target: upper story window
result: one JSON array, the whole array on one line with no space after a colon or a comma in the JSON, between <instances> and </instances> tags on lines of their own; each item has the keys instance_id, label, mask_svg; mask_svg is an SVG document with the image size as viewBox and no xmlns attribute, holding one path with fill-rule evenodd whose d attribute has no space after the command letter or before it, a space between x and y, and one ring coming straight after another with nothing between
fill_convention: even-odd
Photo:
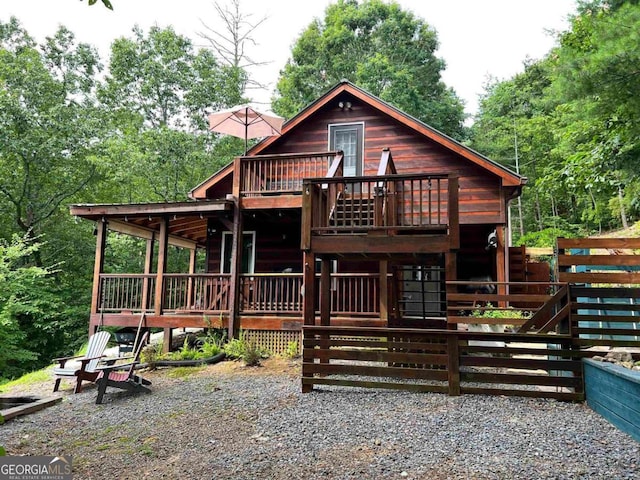
<instances>
[{"instance_id":1,"label":"upper story window","mask_svg":"<svg viewBox=\"0 0 640 480\"><path fill-rule=\"evenodd\" d=\"M337 124L333 124L329 125L329 150L340 150L344 151L343 176L359 176L363 174L363 149L364 140L363 135L364 127L364 123Z\"/></svg>"}]
</instances>

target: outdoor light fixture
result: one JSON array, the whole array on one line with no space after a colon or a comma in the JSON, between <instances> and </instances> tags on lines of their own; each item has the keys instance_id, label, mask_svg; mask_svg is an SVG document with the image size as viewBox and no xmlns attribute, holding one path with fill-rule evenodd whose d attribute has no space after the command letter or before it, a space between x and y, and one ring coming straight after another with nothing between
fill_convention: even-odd
<instances>
[{"instance_id":1,"label":"outdoor light fixture","mask_svg":"<svg viewBox=\"0 0 640 480\"><path fill-rule=\"evenodd\" d=\"M338 107L343 110L350 110L352 109L352 105L351 102L345 102L341 101L338 103Z\"/></svg>"}]
</instances>

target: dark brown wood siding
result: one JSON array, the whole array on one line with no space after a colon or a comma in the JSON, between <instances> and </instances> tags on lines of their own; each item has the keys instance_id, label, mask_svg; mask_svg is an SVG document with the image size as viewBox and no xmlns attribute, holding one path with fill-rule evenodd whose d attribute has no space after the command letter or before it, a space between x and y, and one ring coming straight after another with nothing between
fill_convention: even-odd
<instances>
[{"instance_id":1,"label":"dark brown wood siding","mask_svg":"<svg viewBox=\"0 0 640 480\"><path fill-rule=\"evenodd\" d=\"M336 100L319 111L307 121L271 145L263 154L292 153L323 151L328 150L328 128L330 124L364 122L364 175L376 175L383 147L390 148L398 173L409 173L457 174L460 178L460 224L503 224L507 222L501 199L501 179L435 142L426 138L398 122L394 119L363 103L345 92L343 97ZM352 110L342 110L337 106L340 100L352 102Z\"/></svg>"},{"instance_id":2,"label":"dark brown wood siding","mask_svg":"<svg viewBox=\"0 0 640 480\"><path fill-rule=\"evenodd\" d=\"M258 212L245 215L243 231L248 232L256 232L255 259L255 273L273 273L282 272L289 267L293 273L302 273L302 252L300 248L300 226L299 219L288 216L279 217L277 213L267 215L263 212ZM224 226L212 234L209 245L208 271L213 273L220 272L222 241Z\"/></svg>"}]
</instances>

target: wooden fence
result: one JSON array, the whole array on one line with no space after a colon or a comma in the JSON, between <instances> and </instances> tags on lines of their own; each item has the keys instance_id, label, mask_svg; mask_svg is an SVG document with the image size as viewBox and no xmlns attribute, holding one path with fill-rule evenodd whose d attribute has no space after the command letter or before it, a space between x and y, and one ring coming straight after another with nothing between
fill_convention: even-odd
<instances>
[{"instance_id":1,"label":"wooden fence","mask_svg":"<svg viewBox=\"0 0 640 480\"><path fill-rule=\"evenodd\" d=\"M630 239L597 238L593 239L567 239L559 238L557 244L558 280L570 283L571 309L571 328L575 337L575 344L583 348L599 346L640 348L640 253L640 238Z\"/></svg>"},{"instance_id":2,"label":"wooden fence","mask_svg":"<svg viewBox=\"0 0 640 480\"><path fill-rule=\"evenodd\" d=\"M584 400L584 391L581 372L580 353L573 350L571 335L510 333L497 335L493 333L447 330L434 330L395 328L380 328L309 326L304 325L302 384L303 392L311 391L315 385L331 385L446 393L450 395L471 394L509 395L554 398L562 400Z\"/></svg>"}]
</instances>

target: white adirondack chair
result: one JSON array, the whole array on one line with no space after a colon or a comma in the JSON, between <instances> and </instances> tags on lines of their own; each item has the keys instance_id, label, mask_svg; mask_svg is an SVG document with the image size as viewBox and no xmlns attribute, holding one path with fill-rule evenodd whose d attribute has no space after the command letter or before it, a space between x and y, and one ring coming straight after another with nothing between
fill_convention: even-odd
<instances>
[{"instance_id":1,"label":"white adirondack chair","mask_svg":"<svg viewBox=\"0 0 640 480\"><path fill-rule=\"evenodd\" d=\"M58 366L54 367L53 372L55 378L54 393L58 390L60 383L63 378L76 378L76 384L74 389L74 393L79 393L82 389L82 381L95 382L100 372L97 368L100 359L103 358L106 347L111 335L108 331L100 331L90 337L86 354L83 356L77 356L57 358L52 361L58 362Z\"/></svg>"}]
</instances>

